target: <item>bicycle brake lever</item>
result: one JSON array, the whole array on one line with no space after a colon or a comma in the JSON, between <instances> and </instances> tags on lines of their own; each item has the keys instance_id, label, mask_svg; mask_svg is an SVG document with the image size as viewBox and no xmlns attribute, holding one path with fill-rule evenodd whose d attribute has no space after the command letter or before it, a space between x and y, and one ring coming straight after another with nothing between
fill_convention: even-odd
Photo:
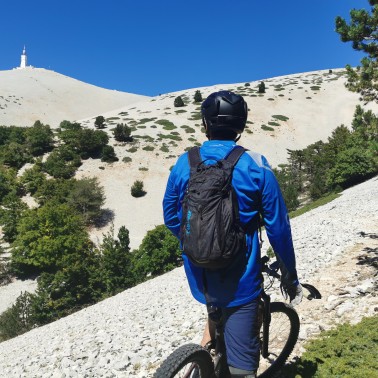
<instances>
[{"instance_id":1,"label":"bicycle brake lever","mask_svg":"<svg viewBox=\"0 0 378 378\"><path fill-rule=\"evenodd\" d=\"M321 293L312 285L305 283L301 283L302 287L306 288L309 292L310 293L307 297L308 300L317 299L321 299L322 297Z\"/></svg>"}]
</instances>

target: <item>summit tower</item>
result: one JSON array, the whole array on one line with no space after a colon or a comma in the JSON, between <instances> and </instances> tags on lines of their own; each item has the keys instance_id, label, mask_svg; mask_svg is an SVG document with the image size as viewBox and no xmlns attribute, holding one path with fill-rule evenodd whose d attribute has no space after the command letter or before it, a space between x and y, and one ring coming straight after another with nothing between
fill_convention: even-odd
<instances>
[{"instance_id":1,"label":"summit tower","mask_svg":"<svg viewBox=\"0 0 378 378\"><path fill-rule=\"evenodd\" d=\"M21 55L20 69L26 68L27 64L27 60L26 49L24 45L23 51Z\"/></svg>"}]
</instances>

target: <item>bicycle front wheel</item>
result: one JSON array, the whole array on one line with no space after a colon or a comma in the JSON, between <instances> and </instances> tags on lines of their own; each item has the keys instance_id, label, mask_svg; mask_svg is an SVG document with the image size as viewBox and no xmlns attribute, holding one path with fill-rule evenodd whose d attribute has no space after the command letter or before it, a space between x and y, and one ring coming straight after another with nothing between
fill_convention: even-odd
<instances>
[{"instance_id":1,"label":"bicycle front wheel","mask_svg":"<svg viewBox=\"0 0 378 378\"><path fill-rule=\"evenodd\" d=\"M290 306L281 302L274 302L270 304L271 322L269 328L268 350L269 354L266 358L261 358L257 376L260 378L264 378L271 377L282 367L293 350L298 338L300 323L297 312ZM261 330L260 338L264 337Z\"/></svg>"},{"instance_id":2,"label":"bicycle front wheel","mask_svg":"<svg viewBox=\"0 0 378 378\"><path fill-rule=\"evenodd\" d=\"M214 368L211 356L206 350L199 345L195 344L188 344L182 346L173 352L161 365L154 374L154 378L212 378L214 375Z\"/></svg>"}]
</instances>

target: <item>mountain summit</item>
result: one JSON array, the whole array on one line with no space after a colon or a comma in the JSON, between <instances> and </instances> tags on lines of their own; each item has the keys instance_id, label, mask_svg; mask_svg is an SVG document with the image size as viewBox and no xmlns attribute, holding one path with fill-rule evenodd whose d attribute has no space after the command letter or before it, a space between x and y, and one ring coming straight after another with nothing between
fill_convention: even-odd
<instances>
[{"instance_id":1,"label":"mountain summit","mask_svg":"<svg viewBox=\"0 0 378 378\"><path fill-rule=\"evenodd\" d=\"M100 88L63 75L53 71L40 68L26 67L22 69L0 71L0 125L32 126L36 120L54 127L58 127L62 120L76 121L80 119L99 115L104 112L126 106L149 98L144 96Z\"/></svg>"}]
</instances>

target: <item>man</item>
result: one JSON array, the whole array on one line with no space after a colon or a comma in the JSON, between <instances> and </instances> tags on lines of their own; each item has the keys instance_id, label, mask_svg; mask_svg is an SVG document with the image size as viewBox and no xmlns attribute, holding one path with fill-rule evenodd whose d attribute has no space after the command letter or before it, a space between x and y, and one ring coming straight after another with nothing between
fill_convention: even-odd
<instances>
[{"instance_id":1,"label":"man","mask_svg":"<svg viewBox=\"0 0 378 378\"><path fill-rule=\"evenodd\" d=\"M255 377L259 361L259 332L257 324L258 302L261 289L261 271L258 226L259 213L262 215L269 240L280 263L280 267L283 278L282 283L294 305L302 300L302 290L297 278L294 252L288 215L277 181L265 157L254 152L246 151L239 159L233 171L232 184L237 196L239 210L240 222L249 231L246 235L246 248L228 267L218 270L205 270L194 265L184 253L183 257L185 270L191 291L195 299L206 305L210 300L212 305L221 308L224 322L224 331L228 365L232 377ZM247 105L242 96L226 91L221 91L212 94L204 101L201 108L203 122L208 140L200 148L200 156L208 165L225 157L234 147L245 127L248 113ZM190 173L188 154L184 153L178 160L169 177L163 203L165 225L179 238L182 213L182 204ZM212 338L208 323L201 343L204 345Z\"/></svg>"}]
</instances>

